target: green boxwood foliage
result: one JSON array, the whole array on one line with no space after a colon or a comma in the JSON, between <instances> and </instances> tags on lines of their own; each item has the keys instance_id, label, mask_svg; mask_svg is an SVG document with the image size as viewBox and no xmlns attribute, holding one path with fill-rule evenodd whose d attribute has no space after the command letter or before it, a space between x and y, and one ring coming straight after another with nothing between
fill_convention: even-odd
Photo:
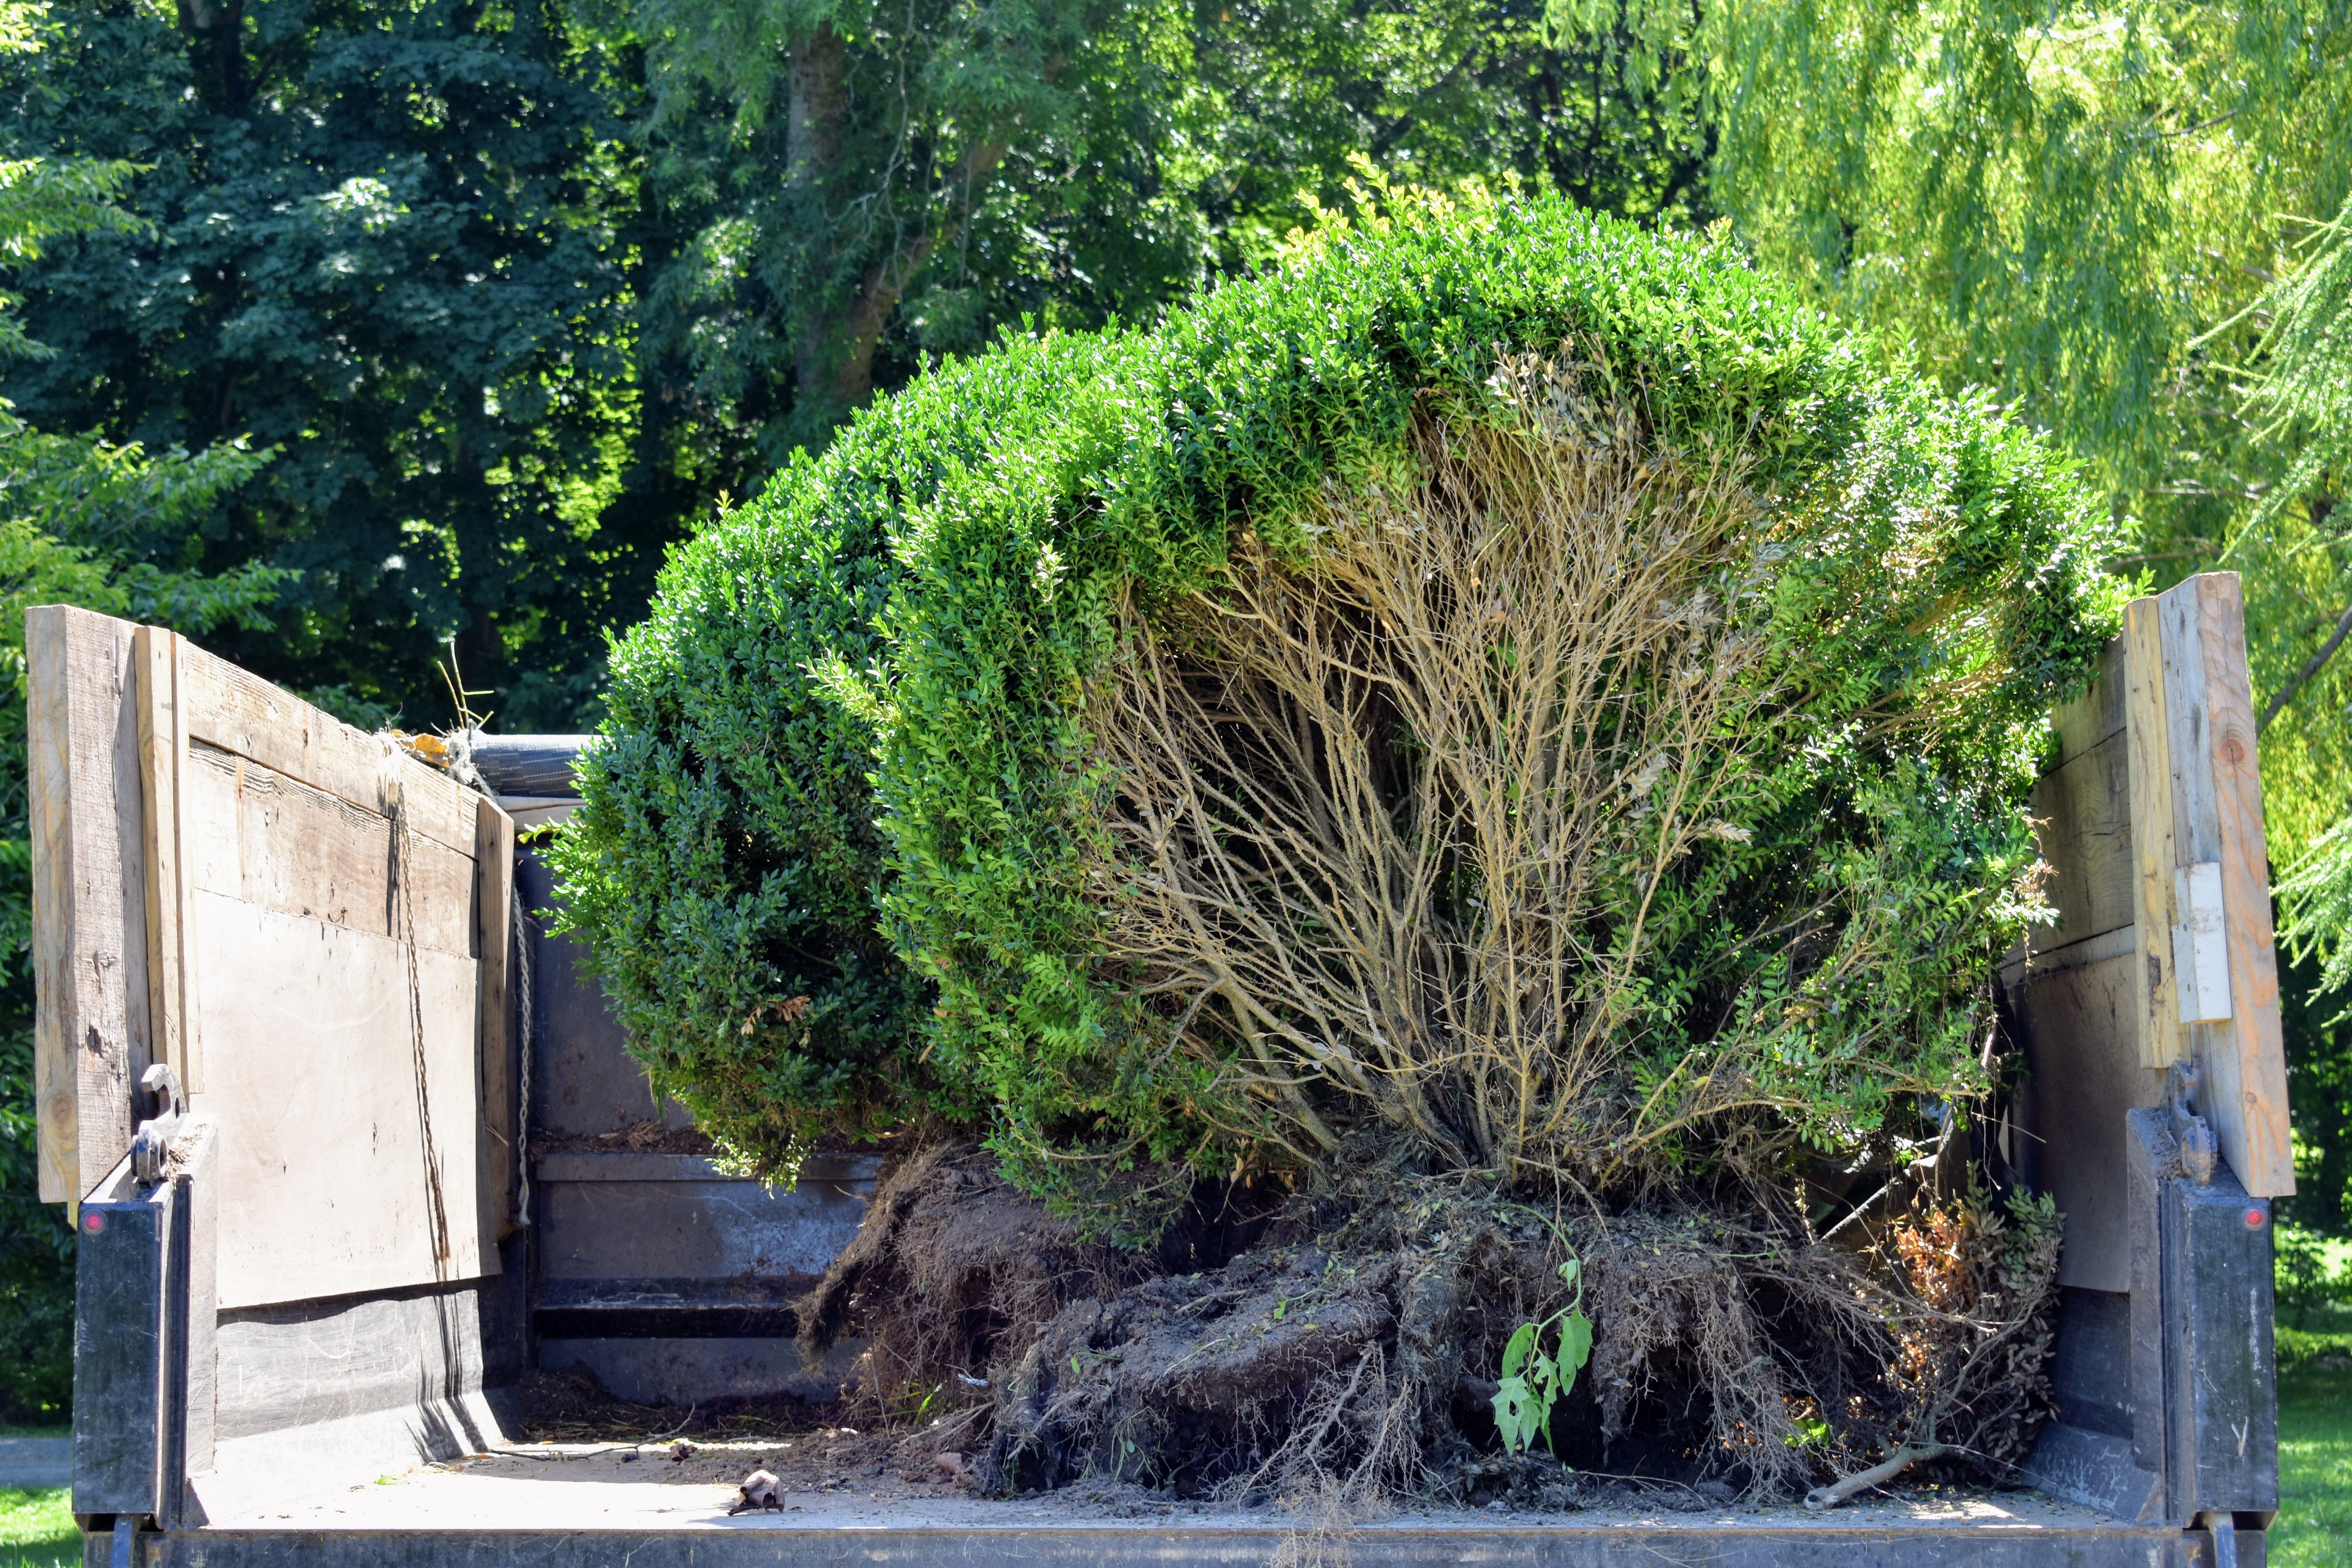
<instances>
[{"instance_id":1,"label":"green boxwood foliage","mask_svg":"<svg viewBox=\"0 0 2352 1568\"><path fill-rule=\"evenodd\" d=\"M989 457L996 437L1042 416L1073 348L1095 357L1121 351L1115 340L1008 344L1005 352L963 363L862 415L819 459L798 458L761 498L675 552L664 568L654 614L614 646L605 739L579 765L582 808L547 848L564 900L556 922L582 936L656 1089L674 1096L749 1170L789 1173L815 1138L860 1136L929 1115L971 1121L982 1106L970 1079L929 1072L923 1059L926 989L881 936L875 916L883 855L869 781L874 741L866 721L821 699L809 679L814 659L875 656L875 622L900 574L887 547L917 505Z\"/></svg>"},{"instance_id":2,"label":"green boxwood foliage","mask_svg":"<svg viewBox=\"0 0 2352 1568\"><path fill-rule=\"evenodd\" d=\"M1087 730L1087 692L1113 647L1113 606L1202 588L1243 530L1311 571L1314 502L1335 489L1410 482L1415 410L1477 408L1503 353L1571 344L1607 362L1663 442L1736 444L1769 505L1771 668L1787 714L1748 835L1679 871L1635 1066L1688 1056L1738 1007L1774 1012L1743 1071L1781 1082L1816 1142L1850 1141L1885 1113L1885 1037L1911 1037L1925 1067L1905 1079L1969 1087L1967 997L2032 911L2015 890L2032 854L2021 808L2054 702L2089 672L2119 597L2096 567L2102 524L2049 450L1980 403L1943 400L1752 269L1728 245L1651 235L1548 198L1470 206L1411 199L1387 221L1312 236L1275 273L1223 288L1150 332L1015 342L926 377L678 554L652 619L618 649L611 732L561 858L575 910L658 1077L741 1149L776 1158L775 1131L859 1108L982 1117L1015 1176L1122 1229L1160 1210L1143 1173L1249 1163L1210 1063L1167 1048L1165 1025L1134 1002L1106 936L1108 774ZM765 1023L782 995L836 996L887 973L861 899L914 978L831 1035L796 1036ZM1807 996L1811 970L1865 924L1881 960L1853 996ZM1757 943L1754 933L1791 917L1826 927L1806 942Z\"/></svg>"}]
</instances>

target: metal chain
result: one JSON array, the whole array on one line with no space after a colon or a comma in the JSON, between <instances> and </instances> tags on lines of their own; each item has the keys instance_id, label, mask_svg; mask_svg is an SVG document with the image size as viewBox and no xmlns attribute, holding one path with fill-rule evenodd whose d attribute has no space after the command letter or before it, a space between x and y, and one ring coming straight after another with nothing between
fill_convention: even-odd
<instances>
[{"instance_id":1,"label":"metal chain","mask_svg":"<svg viewBox=\"0 0 2352 1568\"><path fill-rule=\"evenodd\" d=\"M519 1185L517 1225L526 1230L530 1224L530 1113L535 1007L533 998L533 960L530 916L518 882L510 879L510 909L519 990L520 1034L519 1045L520 1079L516 1152Z\"/></svg>"},{"instance_id":2,"label":"metal chain","mask_svg":"<svg viewBox=\"0 0 2352 1568\"><path fill-rule=\"evenodd\" d=\"M451 1249L440 1163L434 1136L430 1107L416 932L413 905L411 869L415 863L411 818L404 789L394 795L390 815L394 834L394 871L399 898L408 982L414 1068L427 1193L428 1217L432 1233L436 1279L446 1279Z\"/></svg>"}]
</instances>

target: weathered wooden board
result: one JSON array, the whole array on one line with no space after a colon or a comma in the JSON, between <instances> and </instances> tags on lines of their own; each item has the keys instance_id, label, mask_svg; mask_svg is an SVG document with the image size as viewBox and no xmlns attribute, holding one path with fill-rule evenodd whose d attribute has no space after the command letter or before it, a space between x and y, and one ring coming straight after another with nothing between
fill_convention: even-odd
<instances>
[{"instance_id":1,"label":"weathered wooden board","mask_svg":"<svg viewBox=\"0 0 2352 1568\"><path fill-rule=\"evenodd\" d=\"M475 948L479 965L478 996L481 1132L478 1142L482 1169L478 1180L482 1204L481 1232L487 1242L503 1240L515 1227L514 1197L518 1177L518 1101L509 1033L512 1008L508 976L511 951L510 916L514 865L514 823L488 799L479 799L477 805L474 899Z\"/></svg>"},{"instance_id":2,"label":"weathered wooden board","mask_svg":"<svg viewBox=\"0 0 2352 1568\"><path fill-rule=\"evenodd\" d=\"M2113 954L2063 968L2035 968L2016 994L2031 1070L2024 1088L2026 1146L2019 1163L2034 1187L2052 1194L2066 1218L2059 1279L2063 1285L2110 1291L2128 1290L2130 1254L2125 1118L2129 1110L2158 1104L2165 1075L2140 1066L2135 1046L2139 957L2119 932L2081 946L2113 946Z\"/></svg>"},{"instance_id":3,"label":"weathered wooden board","mask_svg":"<svg viewBox=\"0 0 2352 1568\"><path fill-rule=\"evenodd\" d=\"M2055 928L2035 928L2031 942L2037 951L2064 946L2134 923L2137 887L2130 824L2127 736L2118 730L2061 764L2037 784L2030 804L2041 855L2052 870L2044 891L2060 916Z\"/></svg>"},{"instance_id":4,"label":"weathered wooden board","mask_svg":"<svg viewBox=\"0 0 2352 1568\"><path fill-rule=\"evenodd\" d=\"M244 902L199 889L194 900L203 1009L216 1024L209 1040L206 1089L193 1101L222 1122L219 1300L223 1310L478 1277L497 1271L496 1250L482 1244L478 1192L478 970L470 960L426 949L414 955L423 1036L424 1083L420 1089L411 1010L410 948L383 936Z\"/></svg>"},{"instance_id":5,"label":"weathered wooden board","mask_svg":"<svg viewBox=\"0 0 2352 1568\"><path fill-rule=\"evenodd\" d=\"M76 1203L110 1172L127 1151L132 1128L132 1086L150 1062L147 909L132 628L128 624L68 606L40 606L26 612L29 699L29 810L33 853L33 953L37 994L35 1030L40 1197Z\"/></svg>"},{"instance_id":6,"label":"weathered wooden board","mask_svg":"<svg viewBox=\"0 0 2352 1568\"><path fill-rule=\"evenodd\" d=\"M415 832L470 858L474 848L475 794L425 763L400 752L215 657L185 646L181 668L189 734L370 812L385 812L383 776L387 765L398 773Z\"/></svg>"},{"instance_id":7,"label":"weathered wooden board","mask_svg":"<svg viewBox=\"0 0 2352 1568\"><path fill-rule=\"evenodd\" d=\"M182 789L191 832L188 858L195 889L383 937L404 931L394 863L411 871L410 903L419 942L430 950L462 958L476 956L476 866L470 852L461 855L420 834L408 837L396 862L393 821L201 741L189 749Z\"/></svg>"},{"instance_id":8,"label":"weathered wooden board","mask_svg":"<svg viewBox=\"0 0 2352 1568\"><path fill-rule=\"evenodd\" d=\"M2171 761L2164 685L2160 613L2154 598L2142 598L2126 606L2127 732L2135 883L2135 919L2142 957L2137 1039L2142 1066L2161 1068L2189 1057L2189 1041L2178 1016L2170 932L2178 918L2173 906L2174 872L2180 863L2176 848Z\"/></svg>"},{"instance_id":9,"label":"weathered wooden board","mask_svg":"<svg viewBox=\"0 0 2352 1568\"><path fill-rule=\"evenodd\" d=\"M2158 597L2176 851L2180 865L2216 861L2221 865L2232 1012L2227 1024L2190 1026L2189 1037L2204 1080L2200 1108L2212 1122L2225 1159L2251 1194L2268 1198L2294 1191L2261 789L2251 690L2244 651L2242 591L2236 573L2193 576Z\"/></svg>"},{"instance_id":10,"label":"weathered wooden board","mask_svg":"<svg viewBox=\"0 0 2352 1568\"><path fill-rule=\"evenodd\" d=\"M157 1053L175 1069L185 1090L201 1087L201 1035L190 971L192 938L187 929L186 821L180 781L189 746L179 690L182 639L167 629L142 626L135 628L133 665L137 674L140 758L147 864L147 930L151 1030Z\"/></svg>"},{"instance_id":11,"label":"weathered wooden board","mask_svg":"<svg viewBox=\"0 0 2352 1568\"><path fill-rule=\"evenodd\" d=\"M2103 649L2097 678L2087 689L2059 707L2053 718L2059 743L2054 766L2062 766L2120 732L2126 728L2125 694L2126 647L2124 638L2112 639Z\"/></svg>"}]
</instances>

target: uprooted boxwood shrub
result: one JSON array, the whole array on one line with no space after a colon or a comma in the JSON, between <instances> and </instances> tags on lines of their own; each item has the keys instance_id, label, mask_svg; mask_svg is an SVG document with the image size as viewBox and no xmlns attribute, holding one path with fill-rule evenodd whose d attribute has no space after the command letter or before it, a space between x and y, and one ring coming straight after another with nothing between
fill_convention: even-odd
<instances>
[{"instance_id":1,"label":"uprooted boxwood shrub","mask_svg":"<svg viewBox=\"0 0 2352 1568\"><path fill-rule=\"evenodd\" d=\"M994 442L1047 422L1067 358L1117 353L1118 343L1023 343L940 374L862 416L819 460L798 456L761 498L678 549L662 572L655 613L613 648L605 741L578 765L582 808L549 849L564 899L561 924L583 935L613 1004L656 1089L677 1098L741 1166L787 1177L819 1139L860 1137L925 1121L971 1121L984 1115L986 1098L971 1074L938 1071L928 1060L929 986L884 936L875 915L885 856L869 779L874 764L871 724L821 696L809 672L821 658L863 665L881 653L876 624L901 574L890 549L919 505L991 457Z\"/></svg>"},{"instance_id":2,"label":"uprooted boxwood shrub","mask_svg":"<svg viewBox=\"0 0 2352 1568\"><path fill-rule=\"evenodd\" d=\"M1635 1195L1880 1137L1889 1119L1981 1091L1991 962L2037 913L2023 803L2053 703L2084 678L2116 614L2097 513L2052 452L1979 401L1945 399L1752 269L1729 245L1650 235L1549 199L1465 207L1430 200L1306 238L1274 273L1222 288L1152 331L1021 339L920 377L677 554L649 618L615 648L608 736L556 858L572 910L656 1081L760 1169L785 1168L814 1135L937 1117L983 1128L1013 1179L1109 1235L1148 1236L1197 1173L1302 1173L1367 1147L1526 1187Z\"/></svg>"}]
</instances>

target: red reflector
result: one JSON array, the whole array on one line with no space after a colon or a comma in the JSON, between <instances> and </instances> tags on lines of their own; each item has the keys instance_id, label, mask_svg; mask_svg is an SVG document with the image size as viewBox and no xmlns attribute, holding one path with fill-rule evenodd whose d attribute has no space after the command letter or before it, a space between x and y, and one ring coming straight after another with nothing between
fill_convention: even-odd
<instances>
[{"instance_id":1,"label":"red reflector","mask_svg":"<svg viewBox=\"0 0 2352 1568\"><path fill-rule=\"evenodd\" d=\"M101 1231L104 1227L104 1216L102 1213L94 1211L86 1214L83 1222L85 1229L94 1233Z\"/></svg>"},{"instance_id":2,"label":"red reflector","mask_svg":"<svg viewBox=\"0 0 2352 1568\"><path fill-rule=\"evenodd\" d=\"M2265 1212L2258 1207L2250 1207L2244 1211L2244 1223L2249 1229L2260 1229L2265 1223Z\"/></svg>"}]
</instances>

